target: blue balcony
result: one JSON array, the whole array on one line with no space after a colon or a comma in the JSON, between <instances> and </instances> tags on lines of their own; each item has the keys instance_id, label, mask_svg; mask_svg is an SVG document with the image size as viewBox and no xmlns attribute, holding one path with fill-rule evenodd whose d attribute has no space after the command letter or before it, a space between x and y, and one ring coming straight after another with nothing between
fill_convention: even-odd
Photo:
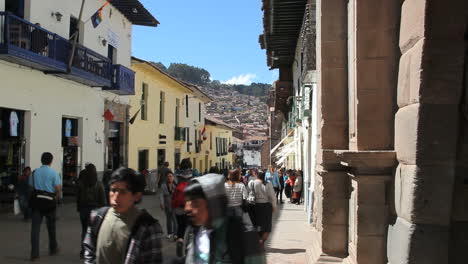
<instances>
[{"instance_id":1,"label":"blue balcony","mask_svg":"<svg viewBox=\"0 0 468 264\"><path fill-rule=\"evenodd\" d=\"M102 89L121 95L135 95L135 90L134 86L135 82L135 75L134 71L122 65L112 65L112 87L105 87Z\"/></svg>"},{"instance_id":2,"label":"blue balcony","mask_svg":"<svg viewBox=\"0 0 468 264\"><path fill-rule=\"evenodd\" d=\"M72 43L56 34L48 31L23 19L6 12L0 12L0 59L5 60L46 72L90 86L101 87L111 87L111 60L81 45L77 45L71 67L68 72L68 63L72 47Z\"/></svg>"}]
</instances>

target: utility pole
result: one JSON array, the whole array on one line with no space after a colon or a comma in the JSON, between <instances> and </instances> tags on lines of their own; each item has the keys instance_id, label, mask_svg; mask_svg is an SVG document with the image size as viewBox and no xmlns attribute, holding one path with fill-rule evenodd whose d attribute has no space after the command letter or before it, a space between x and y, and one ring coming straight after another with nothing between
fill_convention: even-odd
<instances>
[{"instance_id":1,"label":"utility pole","mask_svg":"<svg viewBox=\"0 0 468 264\"><path fill-rule=\"evenodd\" d=\"M72 48L69 60L67 71L70 72L71 70L72 65L74 57L79 34L74 34ZM80 23L82 18L85 1L86 0L82 0L81 6L79 14L78 23L76 27L76 31L74 32L79 32L79 25Z\"/></svg>"}]
</instances>

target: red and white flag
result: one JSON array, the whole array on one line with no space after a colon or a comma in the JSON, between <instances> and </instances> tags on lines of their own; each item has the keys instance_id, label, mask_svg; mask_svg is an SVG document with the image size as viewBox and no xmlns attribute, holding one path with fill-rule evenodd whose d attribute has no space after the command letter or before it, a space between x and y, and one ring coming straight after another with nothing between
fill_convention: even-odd
<instances>
[{"instance_id":1,"label":"red and white flag","mask_svg":"<svg viewBox=\"0 0 468 264\"><path fill-rule=\"evenodd\" d=\"M201 136L202 140L206 140L207 139L206 132L206 127L204 126L201 132Z\"/></svg>"}]
</instances>

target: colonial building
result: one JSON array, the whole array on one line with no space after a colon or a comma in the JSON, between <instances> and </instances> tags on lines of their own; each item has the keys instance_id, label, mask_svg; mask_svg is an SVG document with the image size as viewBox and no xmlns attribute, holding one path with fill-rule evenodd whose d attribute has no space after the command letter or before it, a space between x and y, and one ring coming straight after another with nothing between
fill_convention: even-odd
<instances>
[{"instance_id":1,"label":"colonial building","mask_svg":"<svg viewBox=\"0 0 468 264\"><path fill-rule=\"evenodd\" d=\"M184 82L173 77L158 68L152 63L136 58L132 58L132 69L136 72L135 95L130 97L131 112L132 118L129 131L129 167L139 171L147 169L152 170L161 167L165 161L169 162L170 168L174 169L183 158L189 158L196 162L200 152L200 133L203 127L205 118L205 103L210 102L211 98L206 95L197 87Z\"/></svg>"},{"instance_id":2,"label":"colonial building","mask_svg":"<svg viewBox=\"0 0 468 264\"><path fill-rule=\"evenodd\" d=\"M132 25L155 26L159 23L138 1L125 0L108 2L103 0L90 1L32 0L0 0L0 83L0 173L3 179L10 178L14 180L25 166L39 167L41 152L51 152L54 156L52 167L62 175L65 189L86 162L94 162L98 171L126 164L127 99L124 95L133 94L134 88L133 78L135 73L130 69Z\"/></svg>"},{"instance_id":3,"label":"colonial building","mask_svg":"<svg viewBox=\"0 0 468 264\"><path fill-rule=\"evenodd\" d=\"M467 66L468 62L468 2L464 0L442 1L419 0L389 1L351 0L347 1L293 0L286 5L280 0L264 1L264 33L259 40L267 52L267 63L272 68L279 69L279 80L274 84L270 102L272 131L281 126L282 136L280 140L271 132L271 139L280 142L270 151L273 156L288 141L300 143L289 152L300 158L291 163L291 155L281 156L284 165L305 170L305 205L316 234L315 243L310 245L311 263L403 264L408 263L466 263L465 249L468 245L468 187L468 110Z\"/></svg>"},{"instance_id":4,"label":"colonial building","mask_svg":"<svg viewBox=\"0 0 468 264\"><path fill-rule=\"evenodd\" d=\"M232 145L234 142L233 136L233 132L235 129L220 120L210 116L205 117L206 133L206 139L202 145L202 150L205 154L205 166L200 168L208 170L212 167L216 167L219 169L230 169L234 167L235 162L233 150Z\"/></svg>"}]
</instances>

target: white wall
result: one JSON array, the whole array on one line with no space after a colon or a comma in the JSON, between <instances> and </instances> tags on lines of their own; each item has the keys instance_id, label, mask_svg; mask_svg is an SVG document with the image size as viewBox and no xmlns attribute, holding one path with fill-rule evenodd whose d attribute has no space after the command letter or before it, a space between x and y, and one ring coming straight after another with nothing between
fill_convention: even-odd
<instances>
[{"instance_id":1,"label":"white wall","mask_svg":"<svg viewBox=\"0 0 468 264\"><path fill-rule=\"evenodd\" d=\"M243 156L244 162L247 166L261 166L261 153L260 151L248 150L244 150Z\"/></svg>"},{"instance_id":2,"label":"white wall","mask_svg":"<svg viewBox=\"0 0 468 264\"><path fill-rule=\"evenodd\" d=\"M0 77L2 81L0 85L0 107L3 107L27 111L25 123L26 129L31 128L24 133L27 138L26 165L36 168L40 165L40 155L45 151L51 152L54 156L53 168L61 172L61 160L62 156L61 135L62 117L66 116L80 119L82 126L82 165L86 162L93 162L99 171L103 170L104 162L104 122L103 118L104 106L104 99L102 93L97 89L92 88L61 78L50 75L3 61L0 61Z\"/></svg>"},{"instance_id":3,"label":"white wall","mask_svg":"<svg viewBox=\"0 0 468 264\"><path fill-rule=\"evenodd\" d=\"M112 31L118 36L117 59L117 64L122 64L130 69L132 23L122 15L116 8L109 4L103 9L103 20L98 27L94 28L90 19L91 17L105 2L104 0L85 0L82 19L84 32L80 35L80 43L102 55L107 57L108 49L107 43L104 47L101 40L104 39L109 40L109 32ZM42 27L67 39L69 38L69 34L70 16L79 17L79 13L82 1L78 0L25 0L25 19L33 23L40 23ZM51 14L59 11L63 16L60 22Z\"/></svg>"}]
</instances>

